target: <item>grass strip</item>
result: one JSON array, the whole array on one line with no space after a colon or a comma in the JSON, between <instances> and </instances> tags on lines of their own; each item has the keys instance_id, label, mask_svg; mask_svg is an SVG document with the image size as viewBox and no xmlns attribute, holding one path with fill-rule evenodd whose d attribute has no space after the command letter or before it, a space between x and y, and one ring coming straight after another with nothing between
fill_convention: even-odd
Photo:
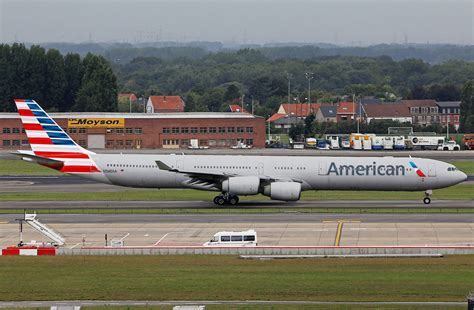
<instances>
[{"instance_id":1,"label":"grass strip","mask_svg":"<svg viewBox=\"0 0 474 310\"><path fill-rule=\"evenodd\" d=\"M436 258L303 259L264 261L242 260L234 256L184 255L180 256L71 256L45 257L1 257L0 272L0 300L7 301L32 300L300 300L357 301L466 301L466 294L471 290L474 276L474 255L459 255ZM28 281L14 281L14 279L28 279Z\"/></svg>"}]
</instances>

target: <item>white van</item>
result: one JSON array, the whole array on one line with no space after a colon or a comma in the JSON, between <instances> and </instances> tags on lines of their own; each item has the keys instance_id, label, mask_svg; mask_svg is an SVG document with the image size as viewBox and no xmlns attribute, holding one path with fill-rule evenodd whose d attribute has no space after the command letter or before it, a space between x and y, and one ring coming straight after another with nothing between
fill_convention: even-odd
<instances>
[{"instance_id":1,"label":"white van","mask_svg":"<svg viewBox=\"0 0 474 310\"><path fill-rule=\"evenodd\" d=\"M222 231L215 234L211 240L203 244L203 246L211 246L232 247L255 246L257 246L257 234L255 230L249 230L245 231L236 232L232 231Z\"/></svg>"}]
</instances>

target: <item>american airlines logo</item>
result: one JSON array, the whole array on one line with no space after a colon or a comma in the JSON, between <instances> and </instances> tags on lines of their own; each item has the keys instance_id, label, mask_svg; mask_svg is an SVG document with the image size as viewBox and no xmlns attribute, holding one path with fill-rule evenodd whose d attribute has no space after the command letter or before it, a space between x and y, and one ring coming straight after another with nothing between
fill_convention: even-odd
<instances>
[{"instance_id":1,"label":"american airlines logo","mask_svg":"<svg viewBox=\"0 0 474 310\"><path fill-rule=\"evenodd\" d=\"M365 176L394 176L405 175L405 167L402 165L379 165L375 162L372 163L372 165L337 165L333 162L329 165L328 175L334 174L339 176L341 175L346 176L350 175Z\"/></svg>"}]
</instances>

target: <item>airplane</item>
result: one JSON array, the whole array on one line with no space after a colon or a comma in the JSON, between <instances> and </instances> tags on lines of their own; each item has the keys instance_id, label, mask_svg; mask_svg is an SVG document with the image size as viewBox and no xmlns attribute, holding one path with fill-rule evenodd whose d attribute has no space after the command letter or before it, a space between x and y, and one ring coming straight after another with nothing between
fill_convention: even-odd
<instances>
[{"instance_id":1,"label":"airplane","mask_svg":"<svg viewBox=\"0 0 474 310\"><path fill-rule=\"evenodd\" d=\"M16 98L15 102L31 147L31 151L19 150L16 154L24 160L37 163L66 173L103 183L128 187L147 188L183 188L221 192L212 201L217 205L238 205L240 195L253 195L262 194L274 200L287 201L296 201L300 199L302 191L315 190L359 190L382 191L425 191L424 203L428 205L431 201L432 190L451 186L465 181L468 176L451 164L431 159L404 157L325 157L303 156L189 155L168 154L164 155L140 154L97 154L78 145L34 100Z\"/></svg>"}]
</instances>

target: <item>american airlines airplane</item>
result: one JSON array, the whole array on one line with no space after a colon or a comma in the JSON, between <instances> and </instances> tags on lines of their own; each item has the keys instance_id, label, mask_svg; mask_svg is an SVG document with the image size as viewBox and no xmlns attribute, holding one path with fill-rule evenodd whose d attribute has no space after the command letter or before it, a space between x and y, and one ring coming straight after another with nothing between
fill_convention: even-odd
<instances>
[{"instance_id":1,"label":"american airlines airplane","mask_svg":"<svg viewBox=\"0 0 474 310\"><path fill-rule=\"evenodd\" d=\"M368 157L254 156L181 155L121 154L97 154L83 148L74 142L69 136L34 100L19 99L15 102L32 150L15 153L23 159L70 174L103 183L128 187L151 188L185 188L221 192L213 199L216 205L236 205L239 200L238 195L253 195L262 194L275 200L288 201L299 201L302 191L315 190L363 190L386 191L425 191L424 203L428 205L431 201L432 190L451 186L465 181L468 177L453 165L435 160L419 158Z\"/></svg>"}]
</instances>

